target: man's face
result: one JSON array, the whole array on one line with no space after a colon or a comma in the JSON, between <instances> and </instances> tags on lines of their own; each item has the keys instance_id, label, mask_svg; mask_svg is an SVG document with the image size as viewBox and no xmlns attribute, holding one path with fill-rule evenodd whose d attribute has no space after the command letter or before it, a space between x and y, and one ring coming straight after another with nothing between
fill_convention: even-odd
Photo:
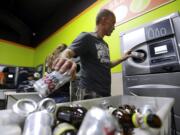
<instances>
[{"instance_id":1,"label":"man's face","mask_svg":"<svg viewBox=\"0 0 180 135\"><path fill-rule=\"evenodd\" d=\"M104 20L104 33L106 36L110 36L114 29L115 29L115 25L114 27L116 20L114 16L107 16L109 17L105 17Z\"/></svg>"}]
</instances>

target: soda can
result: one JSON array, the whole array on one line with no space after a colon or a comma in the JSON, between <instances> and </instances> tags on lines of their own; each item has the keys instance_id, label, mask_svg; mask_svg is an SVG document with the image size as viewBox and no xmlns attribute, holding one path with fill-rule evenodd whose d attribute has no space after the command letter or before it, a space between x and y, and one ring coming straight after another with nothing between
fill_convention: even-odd
<instances>
[{"instance_id":1,"label":"soda can","mask_svg":"<svg viewBox=\"0 0 180 135\"><path fill-rule=\"evenodd\" d=\"M16 102L13 106L13 111L18 114L22 116L26 117L31 113L37 110L37 104L34 100L25 98L26 99L21 99Z\"/></svg>"},{"instance_id":2,"label":"soda can","mask_svg":"<svg viewBox=\"0 0 180 135\"><path fill-rule=\"evenodd\" d=\"M131 52L132 57L140 59L143 59L145 55L143 55L145 54L141 52L137 52L133 51L134 52Z\"/></svg>"},{"instance_id":3,"label":"soda can","mask_svg":"<svg viewBox=\"0 0 180 135\"><path fill-rule=\"evenodd\" d=\"M42 100L38 103L38 109L39 111L46 110L50 113L54 113L56 109L56 103L54 99L50 98L46 98Z\"/></svg>"},{"instance_id":4,"label":"soda can","mask_svg":"<svg viewBox=\"0 0 180 135\"><path fill-rule=\"evenodd\" d=\"M119 126L116 119L107 111L104 110L96 107L94 107L88 111L82 123L77 135L115 135L120 131Z\"/></svg>"},{"instance_id":5,"label":"soda can","mask_svg":"<svg viewBox=\"0 0 180 135\"><path fill-rule=\"evenodd\" d=\"M1 125L0 127L1 135L21 135L21 128L17 125L4 125L6 126L2 125L4 126Z\"/></svg>"},{"instance_id":6,"label":"soda can","mask_svg":"<svg viewBox=\"0 0 180 135\"><path fill-rule=\"evenodd\" d=\"M71 77L72 76L68 75L68 72L67 72L63 74L58 73L60 72L54 71L52 73L48 74L34 83L34 86L33 84L35 91L37 91L38 92L40 97L46 97L50 94L54 92L56 90L62 86L67 82L70 81Z\"/></svg>"},{"instance_id":7,"label":"soda can","mask_svg":"<svg viewBox=\"0 0 180 135\"><path fill-rule=\"evenodd\" d=\"M39 111L32 113L26 118L24 126L23 133L22 135L52 135L52 129L51 129L54 123L54 119L52 114L45 110L41 111Z\"/></svg>"},{"instance_id":8,"label":"soda can","mask_svg":"<svg viewBox=\"0 0 180 135\"><path fill-rule=\"evenodd\" d=\"M12 109L4 110L0 111L0 125L17 125L22 127L27 116L31 113L35 111L36 111L37 107L37 106L36 102L30 99L22 99L20 100L19 100L13 105Z\"/></svg>"}]
</instances>

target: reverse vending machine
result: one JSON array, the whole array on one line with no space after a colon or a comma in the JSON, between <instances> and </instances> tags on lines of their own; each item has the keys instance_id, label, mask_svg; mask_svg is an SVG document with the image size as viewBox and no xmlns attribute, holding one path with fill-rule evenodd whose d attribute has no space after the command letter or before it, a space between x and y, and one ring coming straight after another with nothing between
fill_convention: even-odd
<instances>
[{"instance_id":1,"label":"reverse vending machine","mask_svg":"<svg viewBox=\"0 0 180 135\"><path fill-rule=\"evenodd\" d=\"M178 135L180 135L180 17L178 13L174 13L159 19L150 23L129 31L125 32L120 35L122 49L123 53L130 49L135 52L139 52L143 54L143 58L138 58L136 57L130 58L122 64L123 66L123 89L125 95L150 96L165 97L171 97L175 98L174 114L177 132Z\"/></svg>"}]
</instances>

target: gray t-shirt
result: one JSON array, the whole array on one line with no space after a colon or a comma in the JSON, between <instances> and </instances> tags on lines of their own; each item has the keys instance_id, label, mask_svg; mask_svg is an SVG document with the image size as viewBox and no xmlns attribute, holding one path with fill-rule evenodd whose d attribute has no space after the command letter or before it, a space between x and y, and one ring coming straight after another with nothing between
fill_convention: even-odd
<instances>
[{"instance_id":1,"label":"gray t-shirt","mask_svg":"<svg viewBox=\"0 0 180 135\"><path fill-rule=\"evenodd\" d=\"M80 87L83 88L84 88L88 90L91 90L102 96L110 96L111 81L110 62L109 49L107 43L102 39L95 36L94 37L94 33L91 33L83 32L75 39L69 48L73 50L77 54L75 55L80 56L81 64L81 68Z\"/></svg>"}]
</instances>

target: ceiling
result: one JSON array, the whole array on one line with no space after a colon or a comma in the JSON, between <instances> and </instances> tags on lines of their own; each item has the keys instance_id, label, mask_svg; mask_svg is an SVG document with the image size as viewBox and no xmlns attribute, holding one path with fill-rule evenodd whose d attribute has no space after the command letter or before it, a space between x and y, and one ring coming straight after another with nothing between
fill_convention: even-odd
<instances>
[{"instance_id":1,"label":"ceiling","mask_svg":"<svg viewBox=\"0 0 180 135\"><path fill-rule=\"evenodd\" d=\"M80 13L95 2L98 0L0 0L0 39L3 39L16 42L16 43L20 43L27 46L34 47L35 47L41 42L62 26Z\"/></svg>"}]
</instances>

